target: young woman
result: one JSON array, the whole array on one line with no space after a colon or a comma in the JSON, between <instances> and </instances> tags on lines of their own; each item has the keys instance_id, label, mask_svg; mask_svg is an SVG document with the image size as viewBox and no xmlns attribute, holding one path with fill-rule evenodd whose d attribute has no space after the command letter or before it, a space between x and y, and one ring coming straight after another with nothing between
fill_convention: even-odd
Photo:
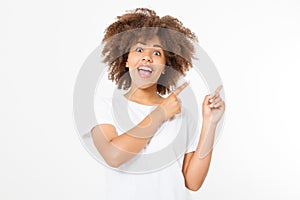
<instances>
[{"instance_id":1,"label":"young woman","mask_svg":"<svg viewBox=\"0 0 300 200\"><path fill-rule=\"evenodd\" d=\"M109 167L107 171L107 199L114 200L164 200L168 199L177 200L188 200L188 190L197 191L203 183L208 171L212 155L212 147L216 128L225 110L225 105L219 93L222 87L218 87L214 94L205 96L202 106L202 117L200 121L196 121L185 108L189 105L181 105L180 93L185 91L188 83L177 86L179 78L192 67L192 59L194 55L194 48L192 42L198 41L196 36L177 19L170 16L158 17L154 11L144 8L139 8L118 17L117 21L110 25L106 30L103 42L105 44L103 50L104 60L109 66L109 78L116 83L119 89L127 90L125 94L119 96L115 104L112 99L103 99L95 102L96 114L98 123L91 131L94 144L103 159ZM201 130L197 135L192 144L188 140L189 135L201 121ZM115 122L118 118L127 124L127 128L121 128L120 123ZM208 153L200 157L200 152L205 148ZM145 169L143 173L134 173L134 169L141 172L140 168ZM126 113L125 117L119 117Z\"/></svg>"}]
</instances>

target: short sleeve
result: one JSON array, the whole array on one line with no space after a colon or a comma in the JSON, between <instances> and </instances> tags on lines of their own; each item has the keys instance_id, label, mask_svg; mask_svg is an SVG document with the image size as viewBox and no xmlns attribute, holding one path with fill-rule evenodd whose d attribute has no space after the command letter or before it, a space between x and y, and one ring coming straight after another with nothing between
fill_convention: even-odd
<instances>
[{"instance_id":1,"label":"short sleeve","mask_svg":"<svg viewBox=\"0 0 300 200\"><path fill-rule=\"evenodd\" d=\"M185 120L187 120L187 145L186 149L187 149L185 153L187 153L191 152L196 151L200 137L200 120L196 120L195 116L193 116L187 109L185 112Z\"/></svg>"},{"instance_id":2,"label":"short sleeve","mask_svg":"<svg viewBox=\"0 0 300 200\"><path fill-rule=\"evenodd\" d=\"M112 124L114 125L113 115L112 104L112 99L109 97L101 97L103 96L95 98L94 105L94 109L96 120L98 124Z\"/></svg>"},{"instance_id":3,"label":"short sleeve","mask_svg":"<svg viewBox=\"0 0 300 200\"><path fill-rule=\"evenodd\" d=\"M191 143L191 144L187 149L186 153L190 153L191 152L196 151L200 137L200 133L197 133L197 134L194 139Z\"/></svg>"}]
</instances>

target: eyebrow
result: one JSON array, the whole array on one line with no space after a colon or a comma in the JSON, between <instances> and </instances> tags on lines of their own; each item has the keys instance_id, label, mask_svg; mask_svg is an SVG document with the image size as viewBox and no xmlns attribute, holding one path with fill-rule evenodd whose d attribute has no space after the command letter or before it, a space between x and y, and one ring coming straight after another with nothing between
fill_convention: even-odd
<instances>
[{"instance_id":1,"label":"eyebrow","mask_svg":"<svg viewBox=\"0 0 300 200\"><path fill-rule=\"evenodd\" d=\"M159 44L154 44L153 47L157 47L163 49L163 47ZM137 44L141 44L145 46L149 46L143 42L138 41Z\"/></svg>"}]
</instances>

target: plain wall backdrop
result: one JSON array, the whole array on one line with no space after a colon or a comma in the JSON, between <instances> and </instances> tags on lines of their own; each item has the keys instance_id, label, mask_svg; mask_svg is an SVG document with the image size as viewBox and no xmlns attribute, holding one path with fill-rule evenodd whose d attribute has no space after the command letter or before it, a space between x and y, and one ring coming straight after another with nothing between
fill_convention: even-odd
<instances>
[{"instance_id":1,"label":"plain wall backdrop","mask_svg":"<svg viewBox=\"0 0 300 200\"><path fill-rule=\"evenodd\" d=\"M299 104L300 32L300 2L295 0L247 0L175 1L167 0L161 1L125 0L109 1L42 1L32 0L26 1L0 1L0 20L1 24L0 39L0 92L1 96L0 113L1 120L0 159L0 200L28 199L33 200L72 199L77 200L81 199L96 200L103 199L105 185L103 168L82 146L75 128L73 117L73 91L78 72L86 58L100 43L105 28L115 20L116 16L136 7L148 7L154 9L160 15L171 15L178 18L198 35L199 43L216 65L223 82L226 96L226 118L222 135L215 149L209 173L201 189L193 194L194 199L225 200L251 200L255 199L290 200L300 200L299 187L300 174L299 143Z\"/></svg>"}]
</instances>

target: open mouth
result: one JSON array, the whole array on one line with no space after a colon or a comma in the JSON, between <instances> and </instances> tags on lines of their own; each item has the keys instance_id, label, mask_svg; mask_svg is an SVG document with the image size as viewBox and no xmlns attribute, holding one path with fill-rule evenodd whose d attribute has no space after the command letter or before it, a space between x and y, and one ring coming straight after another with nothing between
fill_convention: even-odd
<instances>
[{"instance_id":1,"label":"open mouth","mask_svg":"<svg viewBox=\"0 0 300 200\"><path fill-rule=\"evenodd\" d=\"M139 75L143 78L149 78L151 75L153 71L153 69L151 67L147 66L141 66L137 68L138 70Z\"/></svg>"}]
</instances>

